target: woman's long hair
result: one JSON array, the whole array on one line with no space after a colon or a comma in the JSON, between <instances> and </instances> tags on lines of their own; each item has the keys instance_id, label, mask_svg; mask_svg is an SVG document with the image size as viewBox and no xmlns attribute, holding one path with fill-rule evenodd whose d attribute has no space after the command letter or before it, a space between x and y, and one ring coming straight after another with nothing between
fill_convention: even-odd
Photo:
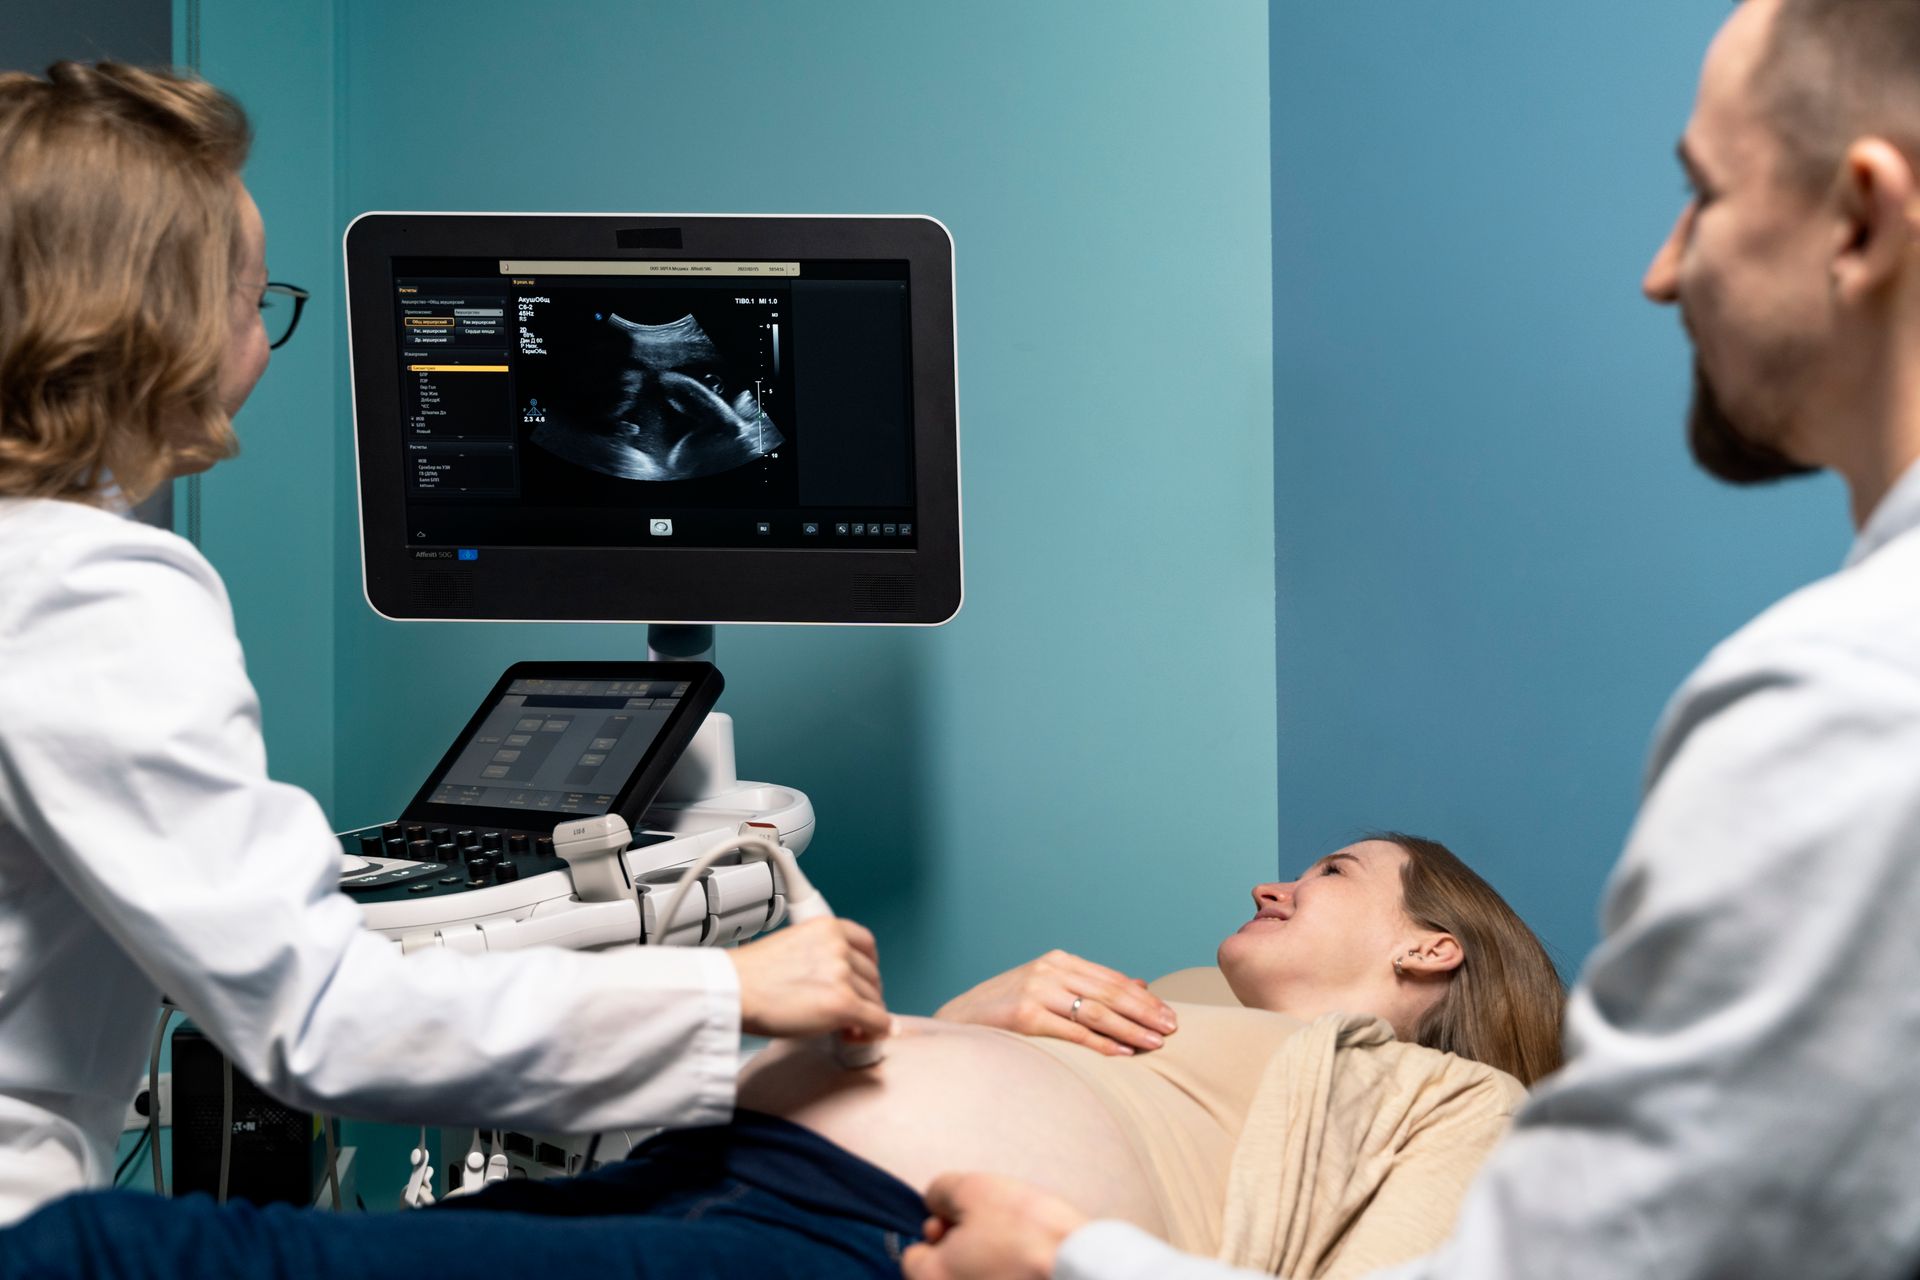
<instances>
[{"instance_id":1,"label":"woman's long hair","mask_svg":"<svg viewBox=\"0 0 1920 1280\"><path fill-rule=\"evenodd\" d=\"M1499 894L1446 847L1426 838L1391 832L1373 837L1396 844L1408 855L1401 874L1405 913L1421 928L1448 933L1459 942L1465 959L1452 974L1445 995L1420 1018L1414 1038L1419 1044L1486 1063L1512 1075L1529 1086L1558 1068L1562 1060L1562 1021L1566 991L1543 945Z\"/></svg>"},{"instance_id":2,"label":"woman's long hair","mask_svg":"<svg viewBox=\"0 0 1920 1280\"><path fill-rule=\"evenodd\" d=\"M251 140L245 115L230 97L195 77L116 64L61 62L43 76L0 73L0 497L48 497L97 502L110 485L136 501L176 471L201 469L234 450L230 421L218 394L221 365L228 346L243 232L237 177Z\"/></svg>"}]
</instances>

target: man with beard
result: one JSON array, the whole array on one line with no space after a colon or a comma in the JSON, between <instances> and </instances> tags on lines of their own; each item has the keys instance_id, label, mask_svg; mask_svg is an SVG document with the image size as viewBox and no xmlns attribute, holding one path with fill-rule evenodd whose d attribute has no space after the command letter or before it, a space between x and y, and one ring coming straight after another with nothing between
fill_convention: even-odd
<instances>
[{"instance_id":1,"label":"man with beard","mask_svg":"<svg viewBox=\"0 0 1920 1280\"><path fill-rule=\"evenodd\" d=\"M1744 0L1709 49L1679 155L1694 191L1643 282L1650 300L1679 308L1697 355L1689 444L1705 470L1742 485L1829 467L1847 482L1857 538L1842 571L1788 597L1715 649L1677 692L1659 728L1641 812L1606 892L1605 934L1568 1003L1568 1065L1542 1082L1467 1197L1448 1246L1379 1280L1912 1277L1920 1268L1920 1092L1911 1084L1920 1023L1920 443L1920 0ZM1073 1280L1198 1280L1230 1274L1114 1222L1088 1224L1069 1204L992 1179L950 1174L930 1188L934 1243L907 1254L911 1280L1052 1275Z\"/></svg>"}]
</instances>

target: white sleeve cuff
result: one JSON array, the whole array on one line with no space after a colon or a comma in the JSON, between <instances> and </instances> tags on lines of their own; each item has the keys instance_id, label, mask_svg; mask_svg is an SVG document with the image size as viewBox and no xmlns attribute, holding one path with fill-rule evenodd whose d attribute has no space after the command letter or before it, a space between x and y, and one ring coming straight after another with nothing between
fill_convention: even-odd
<instances>
[{"instance_id":1,"label":"white sleeve cuff","mask_svg":"<svg viewBox=\"0 0 1920 1280\"><path fill-rule=\"evenodd\" d=\"M679 1128L705 1127L730 1122L734 1113L741 1056L741 1012L738 970L722 949L703 947L639 947L609 954L632 959L636 989L644 991L650 984L674 989L701 988L701 1017L693 1034L684 1044L677 1063L661 1074L681 1075L684 1102L674 1108L675 1114L656 1122Z\"/></svg>"},{"instance_id":2,"label":"white sleeve cuff","mask_svg":"<svg viewBox=\"0 0 1920 1280\"><path fill-rule=\"evenodd\" d=\"M701 1057L712 1065L701 1073L707 1077L696 1098L696 1110L713 1117L700 1123L719 1124L731 1121L735 1108L742 1055L741 994L737 968L723 950L715 948L690 949L703 958L703 976L706 980L711 1012L699 1040Z\"/></svg>"},{"instance_id":3,"label":"white sleeve cuff","mask_svg":"<svg viewBox=\"0 0 1920 1280\"><path fill-rule=\"evenodd\" d=\"M1258 1275L1179 1251L1163 1241L1128 1223L1106 1220L1095 1222L1069 1235L1057 1255L1053 1280L1235 1280Z\"/></svg>"}]
</instances>

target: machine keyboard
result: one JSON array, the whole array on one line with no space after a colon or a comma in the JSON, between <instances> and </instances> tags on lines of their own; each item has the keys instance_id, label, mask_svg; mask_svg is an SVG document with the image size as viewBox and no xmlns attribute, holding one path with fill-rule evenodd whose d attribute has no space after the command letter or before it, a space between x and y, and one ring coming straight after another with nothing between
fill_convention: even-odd
<instances>
[{"instance_id":1,"label":"machine keyboard","mask_svg":"<svg viewBox=\"0 0 1920 1280\"><path fill-rule=\"evenodd\" d=\"M409 822L404 820L341 833L338 839L349 860L367 864L342 876L339 888L364 902L465 892L565 868L566 864L554 853L551 832L546 832ZM633 848L660 843L671 837L655 833L636 833Z\"/></svg>"}]
</instances>

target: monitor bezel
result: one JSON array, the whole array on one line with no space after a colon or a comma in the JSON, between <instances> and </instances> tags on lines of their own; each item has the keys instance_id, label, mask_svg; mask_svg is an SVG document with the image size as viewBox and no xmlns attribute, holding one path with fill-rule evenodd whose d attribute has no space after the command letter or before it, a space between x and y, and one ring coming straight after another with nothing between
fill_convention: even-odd
<instances>
[{"instance_id":1,"label":"monitor bezel","mask_svg":"<svg viewBox=\"0 0 1920 1280\"><path fill-rule=\"evenodd\" d=\"M356 216L343 234L364 594L373 610L392 620L939 625L958 613L963 597L952 238L942 223L924 215L725 215L373 212ZM609 260L883 260L907 262L917 544L914 549L630 547L604 548L491 547L472 563L410 545L404 532L405 497L392 260L417 257ZM450 575L466 575L485 586L468 604ZM437 593L416 589L427 571L447 581ZM672 240L679 248L621 248L621 241L660 244Z\"/></svg>"},{"instance_id":2,"label":"monitor bezel","mask_svg":"<svg viewBox=\"0 0 1920 1280\"><path fill-rule=\"evenodd\" d=\"M566 811L432 803L429 798L512 683L523 678L567 680L592 679L686 681L690 686L620 790L608 812L620 814L636 832L647 810L724 690L724 678L713 664L702 661L672 662L610 661L522 661L507 668L448 747L402 815L402 822L525 830L547 829L564 821L597 815Z\"/></svg>"}]
</instances>

